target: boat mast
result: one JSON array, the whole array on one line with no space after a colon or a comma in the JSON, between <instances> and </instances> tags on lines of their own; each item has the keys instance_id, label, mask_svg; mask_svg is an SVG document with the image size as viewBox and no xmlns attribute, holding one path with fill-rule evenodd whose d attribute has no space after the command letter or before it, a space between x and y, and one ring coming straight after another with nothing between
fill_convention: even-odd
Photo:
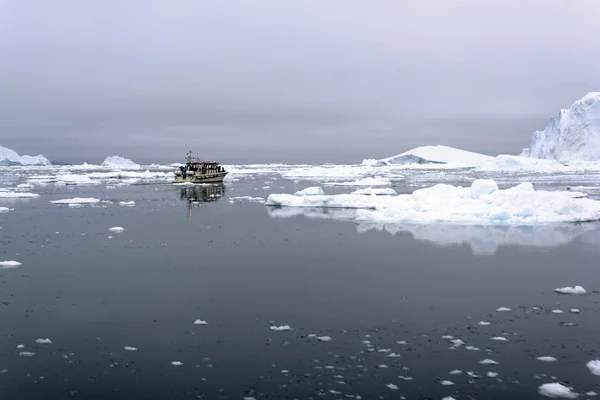
<instances>
[{"instance_id":1,"label":"boat mast","mask_svg":"<svg viewBox=\"0 0 600 400\"><path fill-rule=\"evenodd\" d=\"M189 150L186 156L187 160L187 163L191 163L192 161L192 152L193 151Z\"/></svg>"}]
</instances>

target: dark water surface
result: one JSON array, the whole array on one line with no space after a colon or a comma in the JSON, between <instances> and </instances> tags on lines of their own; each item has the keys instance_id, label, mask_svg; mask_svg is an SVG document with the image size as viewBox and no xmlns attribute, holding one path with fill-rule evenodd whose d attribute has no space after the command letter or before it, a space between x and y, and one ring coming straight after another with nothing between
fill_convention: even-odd
<instances>
[{"instance_id":1,"label":"dark water surface","mask_svg":"<svg viewBox=\"0 0 600 400\"><path fill-rule=\"evenodd\" d=\"M485 256L473 251L469 244L443 246L402 231L395 235L376 230L359 233L354 223L304 217L272 218L264 205L246 200L227 200L240 195L263 196L271 192L291 192L294 183L274 181L268 191L259 180L227 183L222 197L210 197L217 189L198 189L191 197L211 201L188 202L192 189L165 184L135 185L106 189L105 185L40 189L40 198L10 202L14 210L0 215L0 259L21 261L21 268L0 269L0 400L77 398L84 399L318 399L443 399L540 399L537 389L542 383L561 382L579 394L600 389L600 377L592 375L584 364L600 356L598 225L587 226L582 234L539 247L532 228L518 233L534 240L502 245ZM49 204L50 200L74 197L109 199L114 203L76 208ZM583 297L554 294L555 287L583 285L589 293ZM477 232L483 240L499 233L490 227ZM464 340L465 345L454 347L444 335ZM539 356L553 356L559 360L551 363L535 360ZM290 325L291 331L271 331L270 326ZM122 207L117 202L135 200L136 207ZM480 365L483 359L494 359L499 365ZM52 344L36 344L38 338L51 338ZM490 341L493 336L505 336L509 342ZM108 231L117 225L126 229L119 234ZM331 341L321 341L311 335L332 337ZM193 325L196 319L205 320L209 325ZM479 320L492 322L489 326L478 326ZM570 308L580 308L580 314L569 313ZM513 311L496 312L502 305ZM485 376L490 371L500 374L496 377ZM458 368L463 374L448 374Z\"/></svg>"}]
</instances>

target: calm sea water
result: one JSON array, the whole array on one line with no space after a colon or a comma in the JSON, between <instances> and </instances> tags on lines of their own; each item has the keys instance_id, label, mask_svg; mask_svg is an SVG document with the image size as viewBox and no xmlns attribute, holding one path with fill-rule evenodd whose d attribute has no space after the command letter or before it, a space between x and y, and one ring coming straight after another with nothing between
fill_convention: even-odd
<instances>
[{"instance_id":1,"label":"calm sea water","mask_svg":"<svg viewBox=\"0 0 600 400\"><path fill-rule=\"evenodd\" d=\"M281 219L262 204L232 197L294 191L295 183L270 179L268 183L258 180L229 183L222 188L184 188L167 184L133 185L107 189L104 185L72 188L48 186L37 191L40 198L10 202L14 210L0 215L0 259L21 261L21 268L0 269L0 399L83 399L359 399L443 399L540 399L537 389L542 383L561 382L578 393L600 390L600 377L592 375L584 364L600 356L599 321L599 225L594 224L542 232L536 229L508 230L481 227L453 245L447 238L464 233L460 228L432 227L423 235L409 229L364 230L353 223L328 219L327 215L299 215ZM54 205L48 201L74 197L109 199L114 203L76 208ZM555 287L583 285L589 293L583 297L554 294ZM537 361L538 356L556 356L557 362ZM122 207L117 202L135 200L136 207ZM494 242L482 254L477 243ZM273 331L270 326L291 326L289 331ZM483 359L493 359L498 365L481 365ZM121 234L108 231L117 225L125 229ZM456 346L445 335L465 342ZM491 340L494 336L506 336L507 342ZM51 339L51 344L36 344L39 339ZM512 311L496 312L498 307L508 307ZM193 324L198 318L208 325Z\"/></svg>"}]
</instances>

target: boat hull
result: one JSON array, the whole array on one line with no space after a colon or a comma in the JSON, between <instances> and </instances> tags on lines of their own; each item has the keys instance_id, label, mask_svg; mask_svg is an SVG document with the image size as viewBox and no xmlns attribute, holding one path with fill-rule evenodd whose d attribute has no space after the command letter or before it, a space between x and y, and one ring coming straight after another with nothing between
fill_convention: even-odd
<instances>
[{"instance_id":1,"label":"boat hull","mask_svg":"<svg viewBox=\"0 0 600 400\"><path fill-rule=\"evenodd\" d=\"M224 179L228 172L219 172L202 174L192 173L187 173L185 179L182 174L178 171L175 175L175 179L174 183L192 183L196 184L211 183L222 183Z\"/></svg>"}]
</instances>

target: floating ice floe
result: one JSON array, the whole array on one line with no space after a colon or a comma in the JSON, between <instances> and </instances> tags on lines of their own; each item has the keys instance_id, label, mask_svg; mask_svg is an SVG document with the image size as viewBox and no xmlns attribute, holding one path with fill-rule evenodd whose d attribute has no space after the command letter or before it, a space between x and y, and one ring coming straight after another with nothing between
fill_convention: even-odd
<instances>
[{"instance_id":1,"label":"floating ice floe","mask_svg":"<svg viewBox=\"0 0 600 400\"><path fill-rule=\"evenodd\" d=\"M0 269L5 269L16 268L22 265L20 262L14 261L0 261Z\"/></svg>"},{"instance_id":2,"label":"floating ice floe","mask_svg":"<svg viewBox=\"0 0 600 400\"><path fill-rule=\"evenodd\" d=\"M35 352L23 351L19 353L20 356L29 357L31 357L35 355Z\"/></svg>"},{"instance_id":3,"label":"floating ice floe","mask_svg":"<svg viewBox=\"0 0 600 400\"><path fill-rule=\"evenodd\" d=\"M491 324L491 322L485 321L480 321L478 324L478 325L483 326L487 326Z\"/></svg>"},{"instance_id":4,"label":"floating ice floe","mask_svg":"<svg viewBox=\"0 0 600 400\"><path fill-rule=\"evenodd\" d=\"M497 341L501 341L506 342L509 340L507 338L500 336L496 336L498 337L492 337L491 340Z\"/></svg>"},{"instance_id":5,"label":"floating ice floe","mask_svg":"<svg viewBox=\"0 0 600 400\"><path fill-rule=\"evenodd\" d=\"M324 342L327 342L332 340L333 339L329 336L319 336L318 335L317 340Z\"/></svg>"},{"instance_id":6,"label":"floating ice floe","mask_svg":"<svg viewBox=\"0 0 600 400\"><path fill-rule=\"evenodd\" d=\"M102 167L117 169L137 169L142 167L129 159L118 156L110 156L105 159L101 164Z\"/></svg>"},{"instance_id":7,"label":"floating ice floe","mask_svg":"<svg viewBox=\"0 0 600 400\"><path fill-rule=\"evenodd\" d=\"M499 307L499 308L495 310L498 312L507 312L511 311L511 309L506 307Z\"/></svg>"},{"instance_id":8,"label":"floating ice floe","mask_svg":"<svg viewBox=\"0 0 600 400\"><path fill-rule=\"evenodd\" d=\"M565 312L564 311L559 309L555 309L550 312L557 314L561 314Z\"/></svg>"},{"instance_id":9,"label":"floating ice floe","mask_svg":"<svg viewBox=\"0 0 600 400\"><path fill-rule=\"evenodd\" d=\"M296 192L295 193L296 196L305 196L320 195L324 195L324 190L320 187L310 187L303 189Z\"/></svg>"},{"instance_id":10,"label":"floating ice floe","mask_svg":"<svg viewBox=\"0 0 600 400\"><path fill-rule=\"evenodd\" d=\"M536 358L537 360L545 362L554 362L558 360L554 357L548 356L541 356Z\"/></svg>"},{"instance_id":11,"label":"floating ice floe","mask_svg":"<svg viewBox=\"0 0 600 400\"><path fill-rule=\"evenodd\" d=\"M546 383L539 386L538 391L541 395L552 398L557 398L574 399L578 397L578 394L574 392L569 388L559 383Z\"/></svg>"},{"instance_id":12,"label":"floating ice floe","mask_svg":"<svg viewBox=\"0 0 600 400\"><path fill-rule=\"evenodd\" d=\"M35 193L26 192L18 191L0 190L0 198L32 198L39 197L39 195Z\"/></svg>"},{"instance_id":13,"label":"floating ice floe","mask_svg":"<svg viewBox=\"0 0 600 400\"><path fill-rule=\"evenodd\" d=\"M600 376L600 360L591 360L593 361L589 361L586 365L592 374L595 375Z\"/></svg>"},{"instance_id":14,"label":"floating ice floe","mask_svg":"<svg viewBox=\"0 0 600 400\"><path fill-rule=\"evenodd\" d=\"M26 347L22 344L20 344L16 346L19 350L20 349Z\"/></svg>"},{"instance_id":15,"label":"floating ice floe","mask_svg":"<svg viewBox=\"0 0 600 400\"><path fill-rule=\"evenodd\" d=\"M291 330L291 327L288 325L284 325L280 326L270 326L270 329L274 331L287 331Z\"/></svg>"},{"instance_id":16,"label":"floating ice floe","mask_svg":"<svg viewBox=\"0 0 600 400\"><path fill-rule=\"evenodd\" d=\"M203 320L198 319L194 321L193 324L198 325L208 325L208 323L207 322Z\"/></svg>"},{"instance_id":17,"label":"floating ice floe","mask_svg":"<svg viewBox=\"0 0 600 400\"><path fill-rule=\"evenodd\" d=\"M532 225L562 222L579 222L600 220L600 201L583 198L584 194L570 191L536 191L531 183L523 183L508 189L500 190L494 180L474 180L470 187L465 188L444 184L439 184L429 188L417 190L409 195L387 196L359 196L347 194L307 196L298 196L287 194L270 194L266 202L266 206L310 208L342 208L359 210L354 214L355 221L366 221L380 223L431 223L435 222L483 225Z\"/></svg>"},{"instance_id":18,"label":"floating ice floe","mask_svg":"<svg viewBox=\"0 0 600 400\"><path fill-rule=\"evenodd\" d=\"M84 175L67 173L68 174L60 174L56 176L55 185L89 185L98 184L101 182L94 181L88 176Z\"/></svg>"},{"instance_id":19,"label":"floating ice floe","mask_svg":"<svg viewBox=\"0 0 600 400\"><path fill-rule=\"evenodd\" d=\"M442 385L446 386L450 386L454 385L454 383L448 380L443 380L439 383Z\"/></svg>"},{"instance_id":20,"label":"floating ice floe","mask_svg":"<svg viewBox=\"0 0 600 400\"><path fill-rule=\"evenodd\" d=\"M40 338L35 340L35 342L39 344L52 344L52 342L49 338L43 339L44 338Z\"/></svg>"},{"instance_id":21,"label":"floating ice floe","mask_svg":"<svg viewBox=\"0 0 600 400\"><path fill-rule=\"evenodd\" d=\"M113 228L109 228L109 231L117 233L123 232L125 229L121 227L111 227Z\"/></svg>"},{"instance_id":22,"label":"floating ice floe","mask_svg":"<svg viewBox=\"0 0 600 400\"><path fill-rule=\"evenodd\" d=\"M230 203L232 203L239 200L245 200L251 202L264 203L265 201L265 199L261 197L243 196L236 196L238 197L233 197L229 198Z\"/></svg>"},{"instance_id":23,"label":"floating ice floe","mask_svg":"<svg viewBox=\"0 0 600 400\"><path fill-rule=\"evenodd\" d=\"M121 206L127 206L132 207L136 205L136 202L134 201L120 201L119 204Z\"/></svg>"},{"instance_id":24,"label":"floating ice floe","mask_svg":"<svg viewBox=\"0 0 600 400\"><path fill-rule=\"evenodd\" d=\"M0 213L5 213L11 210L9 209L11 208L6 207L0 207Z\"/></svg>"},{"instance_id":25,"label":"floating ice floe","mask_svg":"<svg viewBox=\"0 0 600 400\"><path fill-rule=\"evenodd\" d=\"M442 400L456 400L455 398L451 396L447 396L447 397L442 398Z\"/></svg>"},{"instance_id":26,"label":"floating ice floe","mask_svg":"<svg viewBox=\"0 0 600 400\"><path fill-rule=\"evenodd\" d=\"M466 346L465 349L469 351L478 351L481 349L473 346Z\"/></svg>"},{"instance_id":27,"label":"floating ice floe","mask_svg":"<svg viewBox=\"0 0 600 400\"><path fill-rule=\"evenodd\" d=\"M95 204L100 203L100 200L95 198L73 198L71 199L65 199L50 201L52 204L65 205L71 206L74 205Z\"/></svg>"},{"instance_id":28,"label":"floating ice floe","mask_svg":"<svg viewBox=\"0 0 600 400\"><path fill-rule=\"evenodd\" d=\"M459 375L463 373L463 371L461 370L453 370L448 373L451 375Z\"/></svg>"},{"instance_id":29,"label":"floating ice floe","mask_svg":"<svg viewBox=\"0 0 600 400\"><path fill-rule=\"evenodd\" d=\"M573 308L568 311L571 313L578 314L580 313L580 309L576 308Z\"/></svg>"},{"instance_id":30,"label":"floating ice floe","mask_svg":"<svg viewBox=\"0 0 600 400\"><path fill-rule=\"evenodd\" d=\"M498 377L499 373L490 371L485 375L490 378L494 378Z\"/></svg>"},{"instance_id":31,"label":"floating ice floe","mask_svg":"<svg viewBox=\"0 0 600 400\"><path fill-rule=\"evenodd\" d=\"M558 288L554 289L555 292L563 294L574 294L578 295L582 294L586 294L586 290L583 287L579 286L575 286L573 287L568 287Z\"/></svg>"},{"instance_id":32,"label":"floating ice floe","mask_svg":"<svg viewBox=\"0 0 600 400\"><path fill-rule=\"evenodd\" d=\"M354 195L397 195L397 193L394 189L390 188L372 188L368 188L360 189L352 192L351 194Z\"/></svg>"},{"instance_id":33,"label":"floating ice floe","mask_svg":"<svg viewBox=\"0 0 600 400\"><path fill-rule=\"evenodd\" d=\"M388 388L393 390L397 390L399 389L397 385L393 384L389 383L391 384L387 384L386 387L388 387Z\"/></svg>"},{"instance_id":34,"label":"floating ice floe","mask_svg":"<svg viewBox=\"0 0 600 400\"><path fill-rule=\"evenodd\" d=\"M496 365L499 363L491 359L485 359L481 361L478 363L485 365Z\"/></svg>"},{"instance_id":35,"label":"floating ice floe","mask_svg":"<svg viewBox=\"0 0 600 400\"><path fill-rule=\"evenodd\" d=\"M175 366L179 366L183 365L183 363L179 361L172 361L171 364Z\"/></svg>"},{"instance_id":36,"label":"floating ice floe","mask_svg":"<svg viewBox=\"0 0 600 400\"><path fill-rule=\"evenodd\" d=\"M137 351L137 348L135 347L130 346L126 346L125 345L124 350L129 351Z\"/></svg>"},{"instance_id":37,"label":"floating ice floe","mask_svg":"<svg viewBox=\"0 0 600 400\"><path fill-rule=\"evenodd\" d=\"M327 182L326 185L341 186L386 186L391 184L391 182L388 178L382 177L368 177L354 181L338 182Z\"/></svg>"}]
</instances>

